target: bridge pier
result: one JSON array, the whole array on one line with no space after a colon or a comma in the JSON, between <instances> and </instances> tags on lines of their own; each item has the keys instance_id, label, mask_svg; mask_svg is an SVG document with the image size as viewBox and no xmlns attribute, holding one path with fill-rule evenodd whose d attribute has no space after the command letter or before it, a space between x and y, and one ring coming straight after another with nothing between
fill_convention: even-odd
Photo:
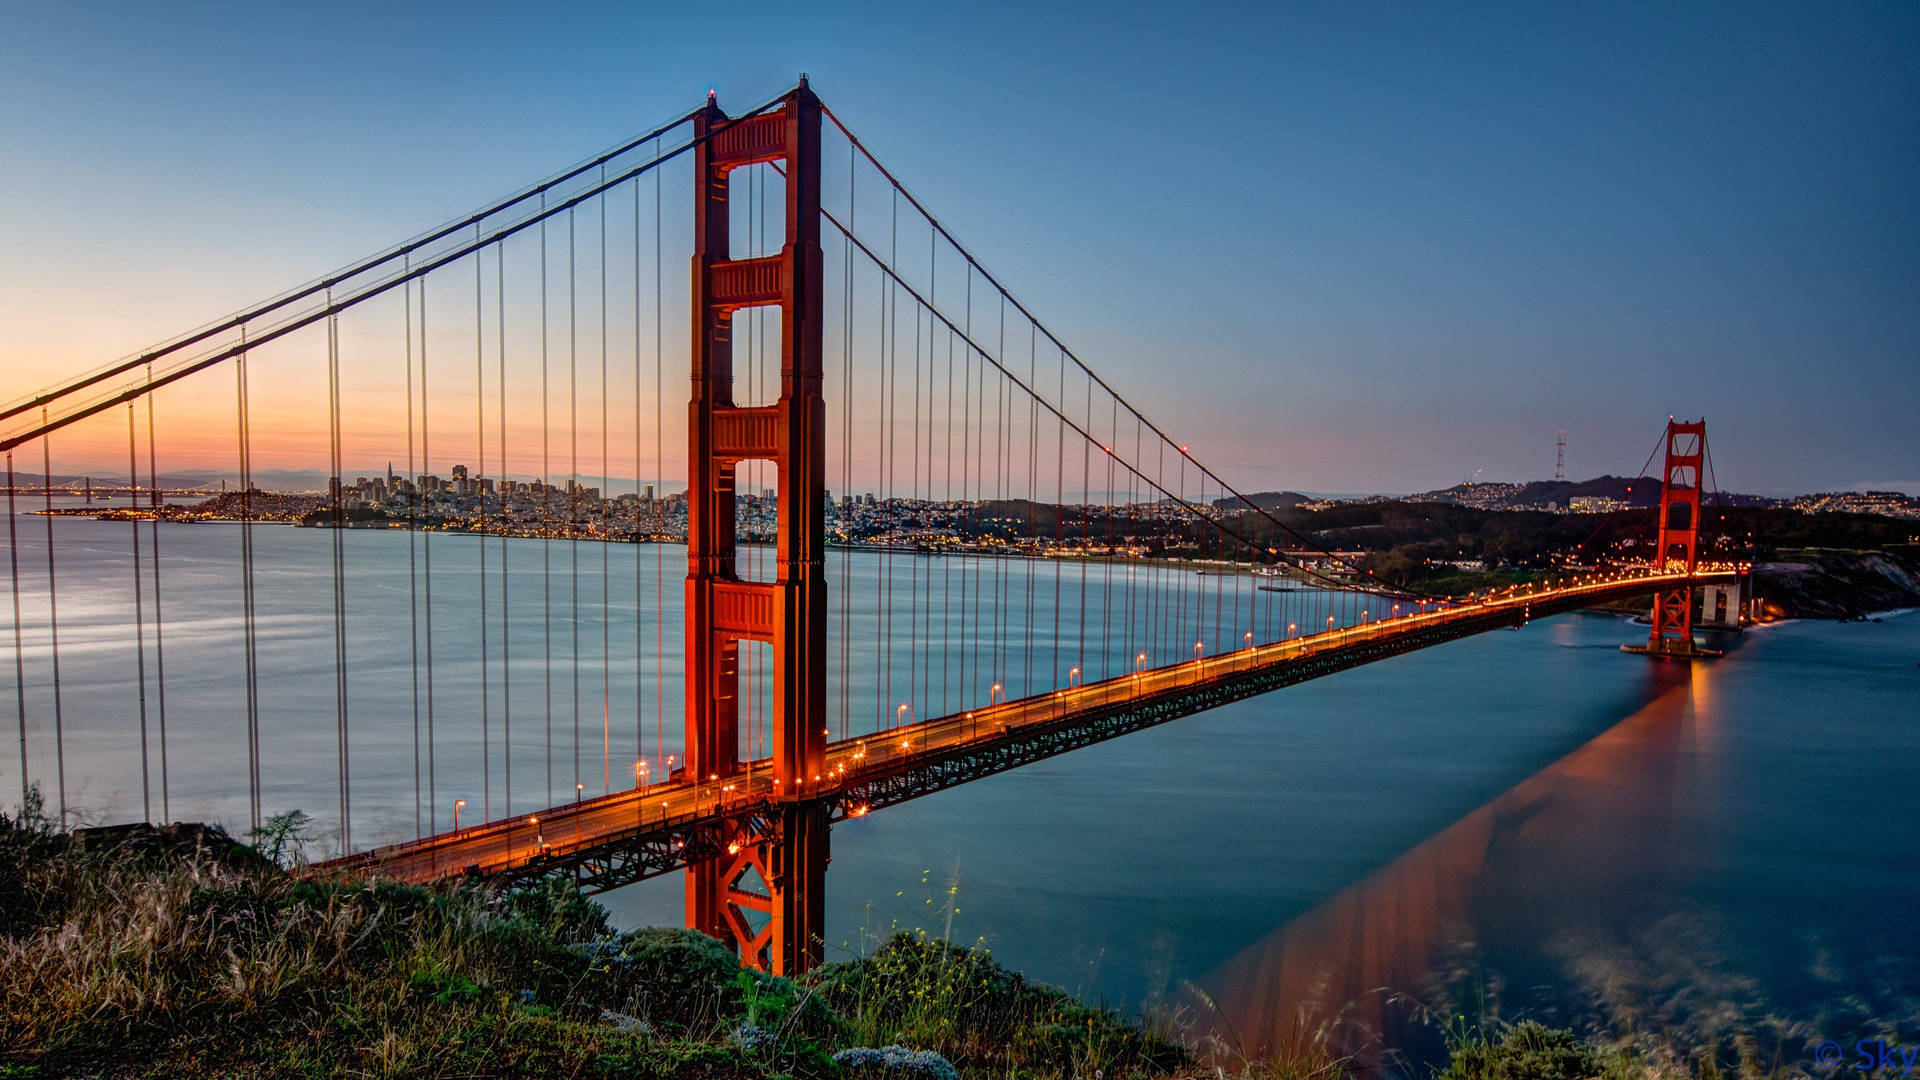
<instances>
[{"instance_id":1,"label":"bridge pier","mask_svg":"<svg viewBox=\"0 0 1920 1080\"><path fill-rule=\"evenodd\" d=\"M728 855L692 865L687 870L688 926L735 946L743 962L777 975L794 975L810 969L822 961L824 940L824 876L829 857L829 804L824 801L789 802L780 808L774 835L765 838L736 834L728 841Z\"/></svg>"}]
</instances>

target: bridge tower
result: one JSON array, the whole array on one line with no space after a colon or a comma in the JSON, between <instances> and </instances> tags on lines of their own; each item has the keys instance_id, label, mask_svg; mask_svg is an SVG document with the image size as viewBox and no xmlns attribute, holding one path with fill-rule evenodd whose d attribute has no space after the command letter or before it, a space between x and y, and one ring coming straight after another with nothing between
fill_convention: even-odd
<instances>
[{"instance_id":1,"label":"bridge tower","mask_svg":"<svg viewBox=\"0 0 1920 1080\"><path fill-rule=\"evenodd\" d=\"M1683 422L1670 418L1666 431L1665 466L1658 522L1656 566L1665 570L1682 569L1690 578L1696 570L1703 466L1706 449L1705 421ZM1654 656L1686 658L1718 654L1697 648L1693 639L1693 586L1691 582L1655 593L1651 617L1652 626L1645 652Z\"/></svg>"},{"instance_id":2,"label":"bridge tower","mask_svg":"<svg viewBox=\"0 0 1920 1080\"><path fill-rule=\"evenodd\" d=\"M773 824L769 835L733 834L723 855L688 868L688 924L734 946L745 962L782 975L803 971L821 958L828 807L808 794L825 769L826 600L824 575L825 409L822 393L822 256L819 237L821 105L803 77L778 110L735 121L712 98L695 117L695 243L692 261L692 392L689 422L686 769L698 781L722 781L741 772L739 740L739 653L741 641L768 642L772 652ZM738 464L750 460L772 461L777 471L777 572L771 582L743 581L735 571L735 485ZM754 164L774 164L784 172L786 233L780 253L747 259L732 257L728 201L731 171ZM734 404L732 325L734 312L763 305L781 308L781 376L779 401L758 407Z\"/></svg>"}]
</instances>

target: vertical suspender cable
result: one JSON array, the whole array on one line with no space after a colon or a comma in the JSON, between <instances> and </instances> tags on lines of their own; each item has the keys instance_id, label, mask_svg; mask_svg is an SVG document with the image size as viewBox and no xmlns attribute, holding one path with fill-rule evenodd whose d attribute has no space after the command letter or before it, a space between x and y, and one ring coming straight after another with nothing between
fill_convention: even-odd
<instances>
[{"instance_id":1,"label":"vertical suspender cable","mask_svg":"<svg viewBox=\"0 0 1920 1080\"><path fill-rule=\"evenodd\" d=\"M486 472L485 431L483 281L482 253L477 249L474 254L475 373L476 457L477 473L472 479L469 495L479 506L480 534L476 541L478 568L478 630L480 650L479 684L481 701L480 716L482 760L483 820L491 822L491 730L489 671L490 667L487 592L486 537L489 522L485 484ZM480 225L475 223L475 241L480 240Z\"/></svg>"},{"instance_id":2,"label":"vertical suspender cable","mask_svg":"<svg viewBox=\"0 0 1920 1080\"><path fill-rule=\"evenodd\" d=\"M1082 508L1081 519L1082 537L1080 567L1079 614L1076 626L1077 650L1077 663L1084 675L1089 674L1086 656L1086 644L1088 636L1087 604L1088 588L1088 566L1092 549L1092 527L1090 517L1090 442L1083 438ZM1092 431L1092 380L1087 383L1086 403L1087 431ZM1062 408L1067 407L1063 399Z\"/></svg>"},{"instance_id":3,"label":"vertical suspender cable","mask_svg":"<svg viewBox=\"0 0 1920 1080\"><path fill-rule=\"evenodd\" d=\"M511 734L511 662L508 551L512 520L508 510L506 487L508 471L507 456L507 398L506 367L507 345L505 315L504 240L496 244L496 307L499 414L499 468L496 479L502 513L499 535L499 556L501 628L503 803L503 816L512 816L511 787L511 761L513 744Z\"/></svg>"},{"instance_id":4,"label":"vertical suspender cable","mask_svg":"<svg viewBox=\"0 0 1920 1080\"><path fill-rule=\"evenodd\" d=\"M596 508L600 519L600 534L602 591L601 602L602 655L601 676L603 695L603 752L604 794L611 794L610 639L610 596L608 583L610 551L606 508L611 489L608 450L608 423L607 246L607 195L597 196L600 213L600 286L601 434L602 468ZM601 183L605 182L605 164L601 168Z\"/></svg>"},{"instance_id":5,"label":"vertical suspender cable","mask_svg":"<svg viewBox=\"0 0 1920 1080\"><path fill-rule=\"evenodd\" d=\"M422 808L421 721L419 674L418 587L415 558L415 543L417 531L416 506L419 496L417 463L414 456L413 359L414 352L413 309L413 284L410 278L404 285L403 298L406 369L406 414L408 475L405 479L408 518L410 659L412 680L411 685L415 827L416 837L424 835Z\"/></svg>"},{"instance_id":6,"label":"vertical suspender cable","mask_svg":"<svg viewBox=\"0 0 1920 1080\"><path fill-rule=\"evenodd\" d=\"M142 773L143 820L152 822L144 634L144 607L139 528L136 418L134 404L128 403L129 488L129 504L133 511L129 516L132 545L132 576L135 622L137 692Z\"/></svg>"},{"instance_id":7,"label":"vertical suspender cable","mask_svg":"<svg viewBox=\"0 0 1920 1080\"><path fill-rule=\"evenodd\" d=\"M952 568L954 557L942 557L943 583L941 618L943 630L941 694L940 715L950 715L950 691L952 683L951 658L951 633L953 625L952 586ZM955 341L950 329L947 334L945 415L944 419L946 464L943 478L942 501L950 502L954 499L953 482L954 465L952 436L955 425L953 394Z\"/></svg>"},{"instance_id":8,"label":"vertical suspender cable","mask_svg":"<svg viewBox=\"0 0 1920 1080\"><path fill-rule=\"evenodd\" d=\"M897 716L893 701L892 682L893 557L897 530L898 509L894 504L893 474L897 461L894 418L898 384L897 363L898 294L892 281L888 278L882 312L883 353L882 380L886 389L884 401L885 449L883 456L883 501L886 511L884 518L887 528L886 543L882 558L882 601L881 644L886 657L880 708L882 724L891 723ZM890 232L890 265L897 262L898 209L896 194L892 202Z\"/></svg>"},{"instance_id":9,"label":"vertical suspender cable","mask_svg":"<svg viewBox=\"0 0 1920 1080\"><path fill-rule=\"evenodd\" d=\"M541 453L542 459L541 496L542 513L540 530L542 559L544 682L546 805L553 806L552 697L553 681L552 662L551 545L552 531L549 384L549 356L550 342L549 309L548 246L546 225L544 215L540 226L541 344Z\"/></svg>"},{"instance_id":10,"label":"vertical suspender cable","mask_svg":"<svg viewBox=\"0 0 1920 1080\"><path fill-rule=\"evenodd\" d=\"M854 360L852 327L855 316L852 242L849 236L843 238L842 391L841 395L842 507L848 507L852 498L851 471L853 427L852 370ZM840 517L843 532L839 594L841 603L840 636L840 735L843 740L849 735L851 696L850 675L852 542L850 513L843 510ZM853 148L849 145L849 229L854 218L855 161Z\"/></svg>"},{"instance_id":11,"label":"vertical suspender cable","mask_svg":"<svg viewBox=\"0 0 1920 1080\"><path fill-rule=\"evenodd\" d=\"M887 406L891 387L888 377L888 348L887 319L889 284L883 274L879 280L876 366L878 391L875 402L875 412L881 424L876 439L878 464L876 483L879 493L877 522L883 530L877 542L882 545L875 558L876 580L875 638L874 653L877 660L875 714L876 730L888 726L890 693L891 653L888 647L889 601L890 539L887 530L892 513L888 480L889 449L892 439L891 413Z\"/></svg>"},{"instance_id":12,"label":"vertical suspender cable","mask_svg":"<svg viewBox=\"0 0 1920 1080\"><path fill-rule=\"evenodd\" d=\"M920 420L921 360L920 333L921 309L917 304L914 309L912 411L911 474L909 514L917 514L920 496L920 463L921 435ZM918 653L920 602L920 565L924 560L918 557L918 545L916 541L909 563L911 577L909 589L908 682L906 702L910 703L908 712L917 716L919 683Z\"/></svg>"},{"instance_id":13,"label":"vertical suspender cable","mask_svg":"<svg viewBox=\"0 0 1920 1080\"><path fill-rule=\"evenodd\" d=\"M21 774L21 814L25 814L29 801L30 791L26 721L26 699L17 529L16 480L12 454L9 450L7 457L7 480L9 551L11 582L19 751Z\"/></svg>"},{"instance_id":14,"label":"vertical suspender cable","mask_svg":"<svg viewBox=\"0 0 1920 1080\"><path fill-rule=\"evenodd\" d=\"M662 235L662 184L660 171L654 171L655 198L654 245L654 366L655 382L654 407L656 500L665 501L663 416L664 412ZM664 544L654 543L656 755L664 755L664 579ZM670 779L667 763L663 758L656 762L657 775L663 780ZM658 521L664 517L657 503L651 509Z\"/></svg>"},{"instance_id":15,"label":"vertical suspender cable","mask_svg":"<svg viewBox=\"0 0 1920 1080\"><path fill-rule=\"evenodd\" d=\"M962 334L962 454L961 497L963 503L971 505L984 500L980 463L984 459L984 400L983 379L975 370L976 351L968 337ZM981 682L978 675L982 642L980 638L982 565L976 546L962 558L968 571L961 584L961 608L960 707L965 708L973 701ZM971 321L971 273L966 283L967 301L966 323ZM986 517L979 518L979 527L986 528Z\"/></svg>"},{"instance_id":16,"label":"vertical suspender cable","mask_svg":"<svg viewBox=\"0 0 1920 1080\"><path fill-rule=\"evenodd\" d=\"M993 387L993 498L1004 507L1008 493L1006 489L1006 472L1012 463L1008 458L1012 449L1012 433L1005 428L1008 411L1008 395L1012 391L1003 374ZM1010 680L1006 674L1006 633L1008 629L1006 556L1003 552L993 563L993 678L1003 691ZM1000 300L1000 341L995 347L997 356L1006 356L1006 299Z\"/></svg>"},{"instance_id":17,"label":"vertical suspender cable","mask_svg":"<svg viewBox=\"0 0 1920 1080\"><path fill-rule=\"evenodd\" d=\"M52 506L52 488L50 454L50 437L43 435L43 482L49 591L49 623L54 699L56 762L59 820L62 828L66 827L67 809L64 758L63 704L61 689L58 640L57 583L55 568L55 545ZM47 410L43 408L43 425L47 418Z\"/></svg>"},{"instance_id":18,"label":"vertical suspender cable","mask_svg":"<svg viewBox=\"0 0 1920 1080\"><path fill-rule=\"evenodd\" d=\"M329 318L327 322L329 378L330 496L333 521L331 552L335 641L335 679L338 779L340 814L340 841L342 853L351 851L351 802L344 565L345 520L341 474L343 469L340 400L340 381L338 315ZM327 295L328 307L332 302L330 289Z\"/></svg>"},{"instance_id":19,"label":"vertical suspender cable","mask_svg":"<svg viewBox=\"0 0 1920 1080\"><path fill-rule=\"evenodd\" d=\"M580 693L579 544L579 504L577 362L578 342L577 319L577 258L575 216L574 208L568 209L569 426L570 454L570 474L567 505L568 513L567 535L570 559L570 587L569 618L571 633L571 669L573 745L573 777L576 783L576 796L581 790Z\"/></svg>"},{"instance_id":20,"label":"vertical suspender cable","mask_svg":"<svg viewBox=\"0 0 1920 1080\"><path fill-rule=\"evenodd\" d=\"M639 519L642 507L639 501L639 483L646 473L641 468L639 444L641 437L641 416L639 412L639 177L634 177L634 535L631 540L634 544L634 772L639 774L639 764L647 758L647 697L640 680L647 660L645 634L641 634L641 591L645 585L645 575L641 575L641 555ZM640 783L636 773L634 784Z\"/></svg>"},{"instance_id":21,"label":"vertical suspender cable","mask_svg":"<svg viewBox=\"0 0 1920 1080\"><path fill-rule=\"evenodd\" d=\"M168 767L166 713L166 695L160 567L159 527L164 498L157 467L155 445L153 393L147 393L146 397L149 460L150 502L153 513L150 525L149 549L152 573L159 760L160 782L163 821L171 821ZM149 364L147 377L151 382L151 368Z\"/></svg>"},{"instance_id":22,"label":"vertical suspender cable","mask_svg":"<svg viewBox=\"0 0 1920 1080\"><path fill-rule=\"evenodd\" d=\"M1059 554L1064 548L1065 526L1064 471L1064 419L1056 422L1056 442L1055 503L1053 509L1056 522L1056 554L1052 561L1054 581L1052 647L1051 666L1053 679L1061 679L1060 660L1061 636L1062 579L1063 559ZM1065 365L1063 357L1060 362L1058 399L1064 408L1065 402ZM1070 673L1066 680L1070 685L1074 680Z\"/></svg>"},{"instance_id":23,"label":"vertical suspender cable","mask_svg":"<svg viewBox=\"0 0 1920 1080\"><path fill-rule=\"evenodd\" d=\"M1108 440L1104 447L1106 460L1105 493L1103 502L1105 525L1105 553L1102 570L1102 609L1101 668L1103 677L1111 673L1111 617L1112 611L1111 586L1114 557L1114 508L1111 502L1114 488L1114 453L1112 447L1117 441L1117 398L1112 403Z\"/></svg>"},{"instance_id":24,"label":"vertical suspender cable","mask_svg":"<svg viewBox=\"0 0 1920 1080\"><path fill-rule=\"evenodd\" d=\"M1034 590L1038 565L1031 555L1031 545L1034 538L1034 512L1037 501L1037 429L1039 418L1037 399L1030 396L1028 404L1028 441L1025 528L1022 564L1026 588L1025 602L1026 650L1023 695L1035 692L1037 688L1033 682L1034 613ZM1037 333L1030 322L1030 348L1029 385L1037 387ZM1053 687L1058 676L1057 670L1049 672L1045 682L1046 687Z\"/></svg>"},{"instance_id":25,"label":"vertical suspender cable","mask_svg":"<svg viewBox=\"0 0 1920 1080\"><path fill-rule=\"evenodd\" d=\"M254 587L252 552L252 482L250 462L250 427L248 409L247 353L242 352L236 360L236 377L239 457L241 494L241 536L243 635L247 726L249 754L249 795L251 824L255 829L261 826L259 743ZM244 345L245 326L241 330L241 340Z\"/></svg>"},{"instance_id":26,"label":"vertical suspender cable","mask_svg":"<svg viewBox=\"0 0 1920 1080\"><path fill-rule=\"evenodd\" d=\"M437 811L438 807L435 730L435 686L433 656L433 633L431 537L433 531L432 490L425 492L426 503L422 534L426 687L426 729L428 812L428 825L431 832L437 833ZM421 422L421 470L431 476L429 432L429 414L427 289L423 280L419 295Z\"/></svg>"}]
</instances>

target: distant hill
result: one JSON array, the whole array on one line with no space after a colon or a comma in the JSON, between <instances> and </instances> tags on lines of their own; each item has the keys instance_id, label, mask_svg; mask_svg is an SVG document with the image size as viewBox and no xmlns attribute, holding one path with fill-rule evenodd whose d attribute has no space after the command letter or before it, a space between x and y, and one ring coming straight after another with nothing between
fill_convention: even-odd
<instances>
[{"instance_id":1,"label":"distant hill","mask_svg":"<svg viewBox=\"0 0 1920 1080\"><path fill-rule=\"evenodd\" d=\"M1259 509L1270 511L1290 509L1302 503L1313 501L1312 497L1296 492L1286 491L1284 492L1262 492L1249 495L1245 498ZM1238 510L1246 508L1238 497L1215 499L1212 504L1216 509L1229 510Z\"/></svg>"},{"instance_id":2,"label":"distant hill","mask_svg":"<svg viewBox=\"0 0 1920 1080\"><path fill-rule=\"evenodd\" d=\"M1497 509L1538 509L1550 503L1565 509L1573 498L1601 498L1617 500L1633 508L1654 507L1659 503L1660 485L1657 477L1631 478L1609 475L1581 481L1534 481L1523 483L1486 483L1464 484L1410 496L1405 501L1458 503ZM1728 492L1709 493L1708 501L1727 506L1768 507L1780 505L1783 500Z\"/></svg>"}]
</instances>

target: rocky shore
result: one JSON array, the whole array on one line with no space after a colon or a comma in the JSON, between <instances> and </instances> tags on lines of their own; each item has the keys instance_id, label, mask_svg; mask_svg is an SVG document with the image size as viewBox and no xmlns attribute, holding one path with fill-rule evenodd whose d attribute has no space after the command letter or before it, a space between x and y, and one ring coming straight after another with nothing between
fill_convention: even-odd
<instances>
[{"instance_id":1,"label":"rocky shore","mask_svg":"<svg viewBox=\"0 0 1920 1080\"><path fill-rule=\"evenodd\" d=\"M1811 549L1792 553L1779 560L1755 565L1755 594L1769 618L1852 619L1887 610L1920 606L1920 551L1850 551L1830 549Z\"/></svg>"}]
</instances>

